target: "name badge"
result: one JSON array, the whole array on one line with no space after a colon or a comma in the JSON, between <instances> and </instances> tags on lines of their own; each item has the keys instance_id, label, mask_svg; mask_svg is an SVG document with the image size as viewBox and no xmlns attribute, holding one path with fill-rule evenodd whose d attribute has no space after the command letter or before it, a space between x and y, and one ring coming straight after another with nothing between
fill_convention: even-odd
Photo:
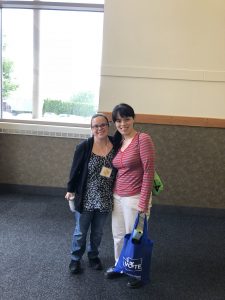
<instances>
[{"instance_id":1,"label":"name badge","mask_svg":"<svg viewBox=\"0 0 225 300\"><path fill-rule=\"evenodd\" d=\"M110 177L112 172L112 168L108 168L104 166L103 166L100 173L101 176L109 178Z\"/></svg>"}]
</instances>

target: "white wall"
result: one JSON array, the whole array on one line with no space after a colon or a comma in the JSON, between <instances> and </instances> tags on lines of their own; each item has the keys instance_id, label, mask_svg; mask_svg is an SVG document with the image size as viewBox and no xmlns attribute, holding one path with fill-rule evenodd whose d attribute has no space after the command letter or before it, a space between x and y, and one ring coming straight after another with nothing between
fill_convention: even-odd
<instances>
[{"instance_id":1,"label":"white wall","mask_svg":"<svg viewBox=\"0 0 225 300\"><path fill-rule=\"evenodd\" d=\"M137 113L165 115L225 118L225 0L220 0L105 0L105 6L101 87L100 91L100 102L99 111L111 111L114 105L123 101L131 104Z\"/></svg>"}]
</instances>

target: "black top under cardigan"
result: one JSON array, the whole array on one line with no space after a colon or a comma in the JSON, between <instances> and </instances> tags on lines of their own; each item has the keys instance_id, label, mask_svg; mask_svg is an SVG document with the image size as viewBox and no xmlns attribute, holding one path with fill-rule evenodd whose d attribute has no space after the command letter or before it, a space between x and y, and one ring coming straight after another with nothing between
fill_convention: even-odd
<instances>
[{"instance_id":1,"label":"black top under cardigan","mask_svg":"<svg viewBox=\"0 0 225 300\"><path fill-rule=\"evenodd\" d=\"M70 173L70 177L67 186L67 191L73 193L75 193L75 207L76 211L81 212L82 212L83 208L83 201L84 191L86 187L87 180L88 174L88 165L89 161L92 151L94 141L94 137L91 137L77 145L74 155L71 169ZM109 138L112 144L113 144L113 137L109 136Z\"/></svg>"}]
</instances>

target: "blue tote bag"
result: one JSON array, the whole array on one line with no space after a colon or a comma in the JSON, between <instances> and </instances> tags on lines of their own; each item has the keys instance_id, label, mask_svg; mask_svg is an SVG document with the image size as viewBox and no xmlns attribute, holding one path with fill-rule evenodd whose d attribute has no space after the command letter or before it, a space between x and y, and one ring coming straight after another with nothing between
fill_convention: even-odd
<instances>
[{"instance_id":1,"label":"blue tote bag","mask_svg":"<svg viewBox=\"0 0 225 300\"><path fill-rule=\"evenodd\" d=\"M144 218L143 234L138 242L133 239L134 233L136 230L139 220L139 213L135 221L134 227L132 233L125 235L123 247L118 261L114 268L114 272L118 272L128 274L126 275L132 276L142 281L147 284L150 280L150 276L151 260L153 245L153 241L148 238L147 221L146 214Z\"/></svg>"}]
</instances>

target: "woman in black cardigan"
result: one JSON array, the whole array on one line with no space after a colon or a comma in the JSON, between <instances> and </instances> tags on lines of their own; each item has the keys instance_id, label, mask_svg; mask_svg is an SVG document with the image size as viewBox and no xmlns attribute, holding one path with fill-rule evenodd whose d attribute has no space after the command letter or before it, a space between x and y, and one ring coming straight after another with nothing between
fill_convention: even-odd
<instances>
[{"instance_id":1,"label":"woman in black cardigan","mask_svg":"<svg viewBox=\"0 0 225 300\"><path fill-rule=\"evenodd\" d=\"M91 122L92 137L82 142L77 146L75 151L66 193L65 198L69 200L74 197L75 211L75 228L72 240L71 261L69 266L71 273L75 274L80 273L81 269L80 261L86 249L86 238L89 227L91 227L90 238L87 250L89 262L89 266L97 270L102 270L102 264L99 258L99 248L102 237L104 224L109 213L112 209L113 201L113 185L116 172L112 165L112 160L115 154L115 150L113 144L112 137L109 136L109 122L106 116L102 114L97 114L92 117Z\"/></svg>"}]
</instances>

